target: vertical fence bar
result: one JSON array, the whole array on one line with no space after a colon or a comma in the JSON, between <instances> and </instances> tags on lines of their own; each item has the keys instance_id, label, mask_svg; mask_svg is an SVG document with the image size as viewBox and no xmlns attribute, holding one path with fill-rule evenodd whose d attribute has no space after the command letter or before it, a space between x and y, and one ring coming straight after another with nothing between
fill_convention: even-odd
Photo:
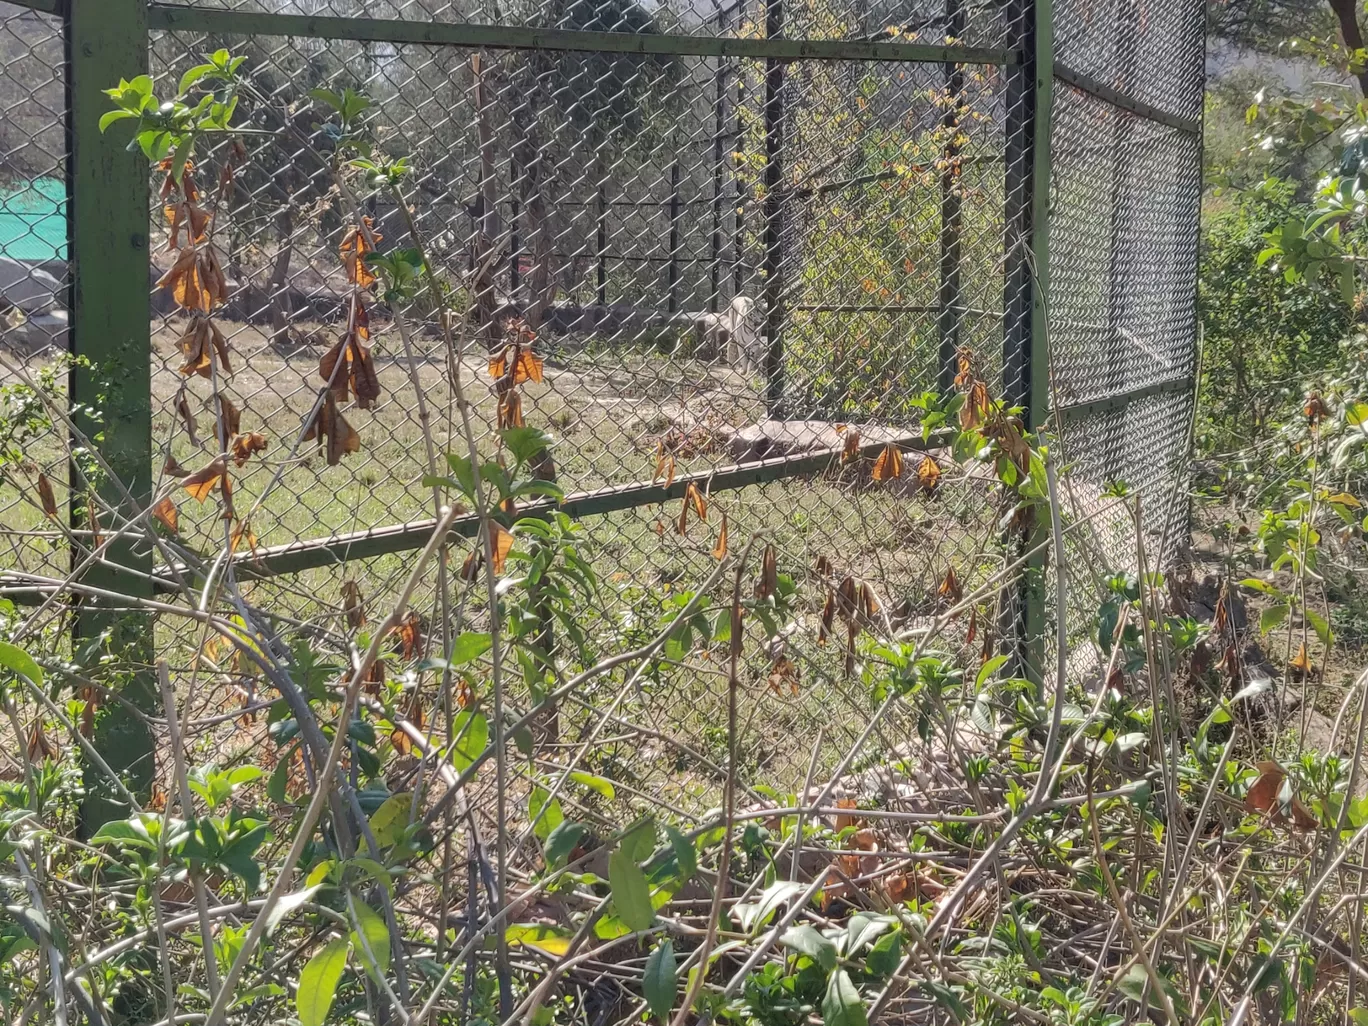
<instances>
[{"instance_id":1,"label":"vertical fence bar","mask_svg":"<svg viewBox=\"0 0 1368 1026\"><path fill-rule=\"evenodd\" d=\"M713 164L712 201L711 212L712 220L710 244L708 309L715 314L720 308L723 241L723 209L725 181L725 148L727 91L730 66L727 58L718 57L715 78L714 115L712 157ZM726 18L720 10L717 17L717 28L719 36L726 28Z\"/></svg>"},{"instance_id":2,"label":"vertical fence bar","mask_svg":"<svg viewBox=\"0 0 1368 1026\"><path fill-rule=\"evenodd\" d=\"M669 222L668 241L669 254L668 271L668 291L667 295L668 313L672 315L679 312L679 290L680 278L679 255L680 244L681 188L681 166L678 157L671 163L670 174L671 191L668 207ZM678 154L680 147L677 142L674 150Z\"/></svg>"},{"instance_id":3,"label":"vertical fence bar","mask_svg":"<svg viewBox=\"0 0 1368 1026\"><path fill-rule=\"evenodd\" d=\"M942 156L944 163L941 174L941 249L938 303L939 363L939 388L942 394L951 392L956 372L956 355L960 345L960 327L962 315L961 283L962 235L962 193L958 138L960 126L959 109L964 80L962 66L948 62L944 67L946 109L941 122L946 138ZM964 12L961 0L946 0L946 37L957 42L964 30Z\"/></svg>"},{"instance_id":4,"label":"vertical fence bar","mask_svg":"<svg viewBox=\"0 0 1368 1026\"><path fill-rule=\"evenodd\" d=\"M1041 429L1048 416L1049 353L1045 306L1048 287L1048 232L1051 126L1053 91L1053 44L1051 0L1011 0L1007 23L1014 28L1023 63L1007 68L1007 131L1005 161L1005 246L1003 390L1007 404L1021 407L1028 430ZM1024 571L1016 598L1017 672L1034 681L1043 692L1043 647L1047 599L1042 548ZM1036 549L1049 525L1038 523L1026 546Z\"/></svg>"},{"instance_id":5,"label":"vertical fence bar","mask_svg":"<svg viewBox=\"0 0 1368 1026\"><path fill-rule=\"evenodd\" d=\"M101 134L99 120L110 104L103 91L149 70L145 0L69 0L65 23L69 158L67 172L72 370L69 385L76 426L93 441L112 472L133 497L132 506L112 482L103 481L98 488L102 504L130 520L149 505L151 493L151 414L148 173L142 152L126 150L127 133ZM110 611L108 604L86 600L75 619L76 652L106 636L109 655L129 666L121 696L145 712L157 709L157 690L149 672L152 624L147 614ZM147 793L153 776L153 739L144 721L117 703L109 703L96 721L95 747L134 793ZM136 532L108 546L104 561L83 573L83 583L134 597L151 596L152 551L134 540ZM88 769L81 821L86 834L110 819L129 814L100 773ZM72 510L77 530L91 527L79 495L82 481L72 468Z\"/></svg>"},{"instance_id":6,"label":"vertical fence bar","mask_svg":"<svg viewBox=\"0 0 1368 1026\"><path fill-rule=\"evenodd\" d=\"M600 152L596 156L597 189L596 197L596 303L601 307L607 304L607 218L608 212L606 182L606 173L602 165Z\"/></svg>"},{"instance_id":7,"label":"vertical fence bar","mask_svg":"<svg viewBox=\"0 0 1368 1026\"><path fill-rule=\"evenodd\" d=\"M783 232L787 200L782 177L782 163L785 133L784 89L785 61L767 57L763 119L765 152L764 195L764 287L767 352L765 360L766 403L770 416L782 417L785 388L783 328ZM765 0L766 39L782 38L784 31L783 0Z\"/></svg>"}]
</instances>

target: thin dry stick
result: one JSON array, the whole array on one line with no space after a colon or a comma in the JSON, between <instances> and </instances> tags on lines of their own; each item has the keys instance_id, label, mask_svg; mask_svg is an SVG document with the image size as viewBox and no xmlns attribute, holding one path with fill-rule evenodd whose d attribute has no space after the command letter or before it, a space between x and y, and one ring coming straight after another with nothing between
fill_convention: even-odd
<instances>
[{"instance_id":1,"label":"thin dry stick","mask_svg":"<svg viewBox=\"0 0 1368 1026\"><path fill-rule=\"evenodd\" d=\"M708 958L715 944L720 917L729 878L731 845L734 827L734 808L736 765L736 726L740 671L739 666L743 643L741 596L742 580L752 552L759 539L759 535L752 535L737 566L732 598L730 622L730 656L728 680L728 771L724 787L724 829L716 883L710 907L706 933L699 950L698 970L686 992L683 1001L670 1026L683 1026L703 984L708 971Z\"/></svg>"},{"instance_id":2,"label":"thin dry stick","mask_svg":"<svg viewBox=\"0 0 1368 1026\"><path fill-rule=\"evenodd\" d=\"M171 684L168 665L165 659L158 659L156 669L166 716L171 753L183 817L190 821L194 816L193 796L189 786L185 757L181 741L179 718L174 692ZM206 970L207 985L211 1000L217 999L221 987L208 908L207 892L202 874L192 869L190 874L200 926L201 942Z\"/></svg>"}]
</instances>

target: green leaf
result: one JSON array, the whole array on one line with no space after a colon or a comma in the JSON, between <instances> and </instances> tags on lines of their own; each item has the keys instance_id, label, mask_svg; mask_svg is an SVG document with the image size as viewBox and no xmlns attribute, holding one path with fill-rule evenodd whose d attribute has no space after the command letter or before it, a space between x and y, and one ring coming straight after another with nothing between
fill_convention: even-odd
<instances>
[{"instance_id":1,"label":"green leaf","mask_svg":"<svg viewBox=\"0 0 1368 1026\"><path fill-rule=\"evenodd\" d=\"M567 862L571 853L578 846L586 831L583 825L564 820L550 831L544 842L544 856L547 867L551 869L558 868Z\"/></svg>"},{"instance_id":2,"label":"green leaf","mask_svg":"<svg viewBox=\"0 0 1368 1026\"><path fill-rule=\"evenodd\" d=\"M846 970L840 968L831 974L826 991L821 1004L821 1012L824 1026L867 1026L867 1018L865 1008L860 995Z\"/></svg>"},{"instance_id":3,"label":"green leaf","mask_svg":"<svg viewBox=\"0 0 1368 1026\"><path fill-rule=\"evenodd\" d=\"M1356 1026L1368 1026L1368 1008L1360 1006L1347 1011L1347 1015L1351 1022Z\"/></svg>"},{"instance_id":4,"label":"green leaf","mask_svg":"<svg viewBox=\"0 0 1368 1026\"><path fill-rule=\"evenodd\" d=\"M516 924L508 927L505 933L505 939L510 946L528 946L555 957L561 957L569 953L572 936L569 932L553 927L541 924Z\"/></svg>"},{"instance_id":5,"label":"green leaf","mask_svg":"<svg viewBox=\"0 0 1368 1026\"><path fill-rule=\"evenodd\" d=\"M546 841L553 831L563 823L564 817L561 805L558 799L551 801L549 792L541 785L533 785L528 798L528 817L534 823L533 830L539 840Z\"/></svg>"},{"instance_id":6,"label":"green leaf","mask_svg":"<svg viewBox=\"0 0 1368 1026\"><path fill-rule=\"evenodd\" d=\"M610 856L608 869L610 892L618 914L633 931L647 930L656 919L650 897L649 885L643 872L629 854L620 849Z\"/></svg>"},{"instance_id":7,"label":"green leaf","mask_svg":"<svg viewBox=\"0 0 1368 1026\"><path fill-rule=\"evenodd\" d=\"M449 661L453 665L460 665L480 657L490 650L492 646L492 639L489 633L465 632L458 636L453 643L451 655Z\"/></svg>"},{"instance_id":8,"label":"green leaf","mask_svg":"<svg viewBox=\"0 0 1368 1026\"><path fill-rule=\"evenodd\" d=\"M620 847L623 852L633 861L638 863L646 859L653 853L655 846L655 828L653 819L648 818L636 826L623 837Z\"/></svg>"},{"instance_id":9,"label":"green leaf","mask_svg":"<svg viewBox=\"0 0 1368 1026\"><path fill-rule=\"evenodd\" d=\"M335 938L311 958L302 971L296 996L296 1007L301 1026L323 1026L336 994L337 987L346 964L349 942L347 938Z\"/></svg>"},{"instance_id":10,"label":"green leaf","mask_svg":"<svg viewBox=\"0 0 1368 1026\"><path fill-rule=\"evenodd\" d=\"M502 432L502 439L518 465L524 464L551 445L552 439L544 432L538 428L530 426L510 428Z\"/></svg>"},{"instance_id":11,"label":"green leaf","mask_svg":"<svg viewBox=\"0 0 1368 1026\"><path fill-rule=\"evenodd\" d=\"M464 772L486 748L488 743L488 723L485 716L466 709L454 717L453 726L457 739L452 749L452 761L458 772ZM470 729L465 729L468 722Z\"/></svg>"},{"instance_id":12,"label":"green leaf","mask_svg":"<svg viewBox=\"0 0 1368 1026\"><path fill-rule=\"evenodd\" d=\"M1007 655L998 655L985 662L978 672L975 682L975 690L981 690L985 684L1008 660Z\"/></svg>"},{"instance_id":13,"label":"green leaf","mask_svg":"<svg viewBox=\"0 0 1368 1026\"><path fill-rule=\"evenodd\" d=\"M667 825L665 831L675 855L682 879L686 880L692 878L696 874L698 866L697 857L697 849L694 842L688 837L675 828Z\"/></svg>"},{"instance_id":14,"label":"green leaf","mask_svg":"<svg viewBox=\"0 0 1368 1026\"><path fill-rule=\"evenodd\" d=\"M818 964L824 971L829 972L836 967L837 953L835 942L819 933L812 925L804 924L790 929L779 939L781 944L808 957Z\"/></svg>"},{"instance_id":15,"label":"green leaf","mask_svg":"<svg viewBox=\"0 0 1368 1026\"><path fill-rule=\"evenodd\" d=\"M844 952L847 957L853 957L893 926L898 921L893 917L862 912L853 914L847 926L847 934Z\"/></svg>"},{"instance_id":16,"label":"green leaf","mask_svg":"<svg viewBox=\"0 0 1368 1026\"><path fill-rule=\"evenodd\" d=\"M947 985L939 981L931 980L924 980L917 986L929 994L943 1007L947 1009L956 1020L962 1023L969 1022L971 1017L969 1013L956 992Z\"/></svg>"},{"instance_id":17,"label":"green leaf","mask_svg":"<svg viewBox=\"0 0 1368 1026\"><path fill-rule=\"evenodd\" d=\"M289 894L280 899L271 910L267 918L265 929L267 937L271 936L282 920L291 913L305 904L324 885L317 883L300 890Z\"/></svg>"},{"instance_id":18,"label":"green leaf","mask_svg":"<svg viewBox=\"0 0 1368 1026\"><path fill-rule=\"evenodd\" d=\"M456 454L448 454L446 458L449 467L454 475L460 489L467 498L473 498L476 490L476 478L469 459Z\"/></svg>"},{"instance_id":19,"label":"green leaf","mask_svg":"<svg viewBox=\"0 0 1368 1026\"><path fill-rule=\"evenodd\" d=\"M1259 625L1261 634L1267 634L1285 621L1290 610L1290 606L1284 602L1267 608L1261 612Z\"/></svg>"},{"instance_id":20,"label":"green leaf","mask_svg":"<svg viewBox=\"0 0 1368 1026\"><path fill-rule=\"evenodd\" d=\"M1302 611L1304 619L1311 625L1321 643L1328 648L1334 643L1334 634L1325 618L1309 608Z\"/></svg>"},{"instance_id":21,"label":"green leaf","mask_svg":"<svg viewBox=\"0 0 1368 1026\"><path fill-rule=\"evenodd\" d=\"M353 899L351 904L357 925L350 934L352 946L369 974L379 983L383 979L389 967L391 954L389 930L383 918L363 902Z\"/></svg>"},{"instance_id":22,"label":"green leaf","mask_svg":"<svg viewBox=\"0 0 1368 1026\"><path fill-rule=\"evenodd\" d=\"M0 641L0 666L13 672L25 676L35 685L41 686L43 679L42 671L34 660L23 650L14 645L7 642Z\"/></svg>"},{"instance_id":23,"label":"green leaf","mask_svg":"<svg viewBox=\"0 0 1368 1026\"><path fill-rule=\"evenodd\" d=\"M665 939L653 950L646 963L643 980L643 993L649 1009L660 1019L665 1020L673 1006L677 990L677 962L672 943L669 939Z\"/></svg>"},{"instance_id":24,"label":"green leaf","mask_svg":"<svg viewBox=\"0 0 1368 1026\"><path fill-rule=\"evenodd\" d=\"M107 112L101 116L99 123L99 129L102 134L110 125L118 121L131 118L136 118L138 115L132 111L126 110L115 110Z\"/></svg>"},{"instance_id":25,"label":"green leaf","mask_svg":"<svg viewBox=\"0 0 1368 1026\"><path fill-rule=\"evenodd\" d=\"M386 799L369 819L369 824L377 844L382 848L394 845L399 841L408 824L412 803L412 796L406 792L393 795Z\"/></svg>"},{"instance_id":26,"label":"green leaf","mask_svg":"<svg viewBox=\"0 0 1368 1026\"><path fill-rule=\"evenodd\" d=\"M191 68L182 75L178 87L178 94L183 96L197 82L207 74L216 70L215 65L211 64L203 64Z\"/></svg>"},{"instance_id":27,"label":"green leaf","mask_svg":"<svg viewBox=\"0 0 1368 1026\"><path fill-rule=\"evenodd\" d=\"M611 781L599 776L579 771L570 772L570 779L598 793L610 801L615 798L615 788Z\"/></svg>"}]
</instances>

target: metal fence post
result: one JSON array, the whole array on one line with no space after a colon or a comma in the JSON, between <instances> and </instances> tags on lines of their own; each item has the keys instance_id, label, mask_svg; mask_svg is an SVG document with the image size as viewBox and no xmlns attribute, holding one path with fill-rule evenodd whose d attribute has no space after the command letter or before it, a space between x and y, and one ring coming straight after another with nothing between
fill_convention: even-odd
<instances>
[{"instance_id":1,"label":"metal fence post","mask_svg":"<svg viewBox=\"0 0 1368 1026\"><path fill-rule=\"evenodd\" d=\"M783 242L787 195L783 187L782 163L785 135L784 83L786 63L778 58L767 58L765 65L764 137L765 157L764 186L764 287L767 352L765 357L766 405L771 417L782 417L785 388L785 359L782 330L785 317L783 307ZM782 38L784 33L783 0L765 0L765 39Z\"/></svg>"},{"instance_id":2,"label":"metal fence post","mask_svg":"<svg viewBox=\"0 0 1368 1026\"><path fill-rule=\"evenodd\" d=\"M960 104L963 91L964 77L962 67L954 62L944 65L946 109L940 124L945 135L942 157L944 164L941 173L941 248L938 299L939 368L938 387L943 394L952 391L957 370L956 358L960 343L960 332L963 304L961 294L962 230L962 167L959 163ZM963 33L965 18L961 0L946 0L946 37L957 41Z\"/></svg>"},{"instance_id":3,"label":"metal fence post","mask_svg":"<svg viewBox=\"0 0 1368 1026\"><path fill-rule=\"evenodd\" d=\"M102 505L117 510L121 519L136 517L149 503L151 492L151 415L148 176L144 154L126 150L127 133L101 134L98 121L110 104L104 90L149 71L146 0L69 0L65 28L68 74L68 216L72 370L68 386L76 425L91 441L133 500L132 505L111 481L98 484ZM143 711L158 708L157 689L150 672L152 623L147 613L110 610L110 603L86 599L75 621L76 647L104 644L109 654L129 667L121 695ZM97 720L94 746L134 793L147 792L153 776L153 739L145 722L117 703L109 703ZM103 561L82 574L83 583L131 597L151 596L152 551L134 533L109 545ZM88 768L81 818L84 832L128 812L106 779ZM92 527L79 496L84 485L72 469L73 520L80 531Z\"/></svg>"},{"instance_id":4,"label":"metal fence post","mask_svg":"<svg viewBox=\"0 0 1368 1026\"><path fill-rule=\"evenodd\" d=\"M1028 430L1039 430L1049 415L1049 339L1045 313L1048 290L1048 238L1051 126L1053 102L1053 47L1052 0L1013 0L1007 19L1017 29L1020 63L1007 69L1007 110L1005 226L1006 267L1003 372L1004 396L1009 405L1021 407ZM1038 523L1026 547L1040 550L1027 566L1017 598L1018 671L1044 689L1043 638L1046 622L1045 556L1040 543L1049 524Z\"/></svg>"}]
</instances>

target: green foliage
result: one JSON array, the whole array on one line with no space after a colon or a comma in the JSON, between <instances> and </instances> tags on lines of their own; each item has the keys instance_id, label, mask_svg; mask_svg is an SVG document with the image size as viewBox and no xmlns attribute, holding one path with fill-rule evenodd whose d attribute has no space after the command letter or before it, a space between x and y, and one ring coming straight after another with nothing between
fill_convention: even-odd
<instances>
[{"instance_id":1,"label":"green foliage","mask_svg":"<svg viewBox=\"0 0 1368 1026\"><path fill-rule=\"evenodd\" d=\"M1225 453L1265 434L1300 397L1307 377L1335 364L1341 340L1349 329L1354 311L1338 290L1289 279L1275 260L1258 261L1275 233L1307 216L1308 208L1296 200L1294 183L1274 179L1248 192L1231 193L1212 205L1205 220L1199 293L1203 343L1199 448L1208 453Z\"/></svg>"}]
</instances>

